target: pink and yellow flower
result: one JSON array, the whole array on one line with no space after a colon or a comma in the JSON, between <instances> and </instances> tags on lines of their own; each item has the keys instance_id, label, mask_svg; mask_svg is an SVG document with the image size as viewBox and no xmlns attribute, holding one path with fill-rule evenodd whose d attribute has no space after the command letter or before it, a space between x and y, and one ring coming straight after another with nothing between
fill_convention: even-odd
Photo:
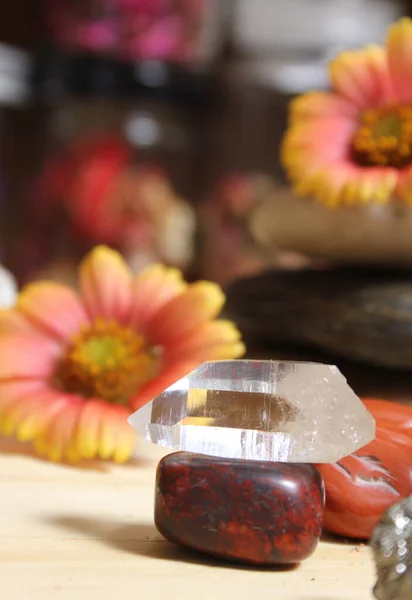
<instances>
[{"instance_id":1,"label":"pink and yellow flower","mask_svg":"<svg viewBox=\"0 0 412 600\"><path fill-rule=\"evenodd\" d=\"M365 49L343 52L330 64L330 77L332 90L328 92L311 92L298 97L291 105L290 124L283 143L282 159L287 172L298 194L312 196L331 207L372 202L385 204L395 197L406 203L412 203L412 20L404 18L390 28L385 47L370 46Z\"/></svg>"},{"instance_id":2,"label":"pink and yellow flower","mask_svg":"<svg viewBox=\"0 0 412 600\"><path fill-rule=\"evenodd\" d=\"M0 431L6 435L15 435L19 440L32 442L37 451L53 460L73 461L97 457L122 462L129 458L134 448L135 434L126 421L130 414L203 361L239 357L245 352L239 333L232 322L216 319L224 303L224 296L218 285L209 282L185 283L179 271L159 265L151 266L135 278L120 254L103 246L95 248L84 260L79 270L79 292L53 282L36 282L23 289L14 308L0 311Z\"/></svg>"}]
</instances>

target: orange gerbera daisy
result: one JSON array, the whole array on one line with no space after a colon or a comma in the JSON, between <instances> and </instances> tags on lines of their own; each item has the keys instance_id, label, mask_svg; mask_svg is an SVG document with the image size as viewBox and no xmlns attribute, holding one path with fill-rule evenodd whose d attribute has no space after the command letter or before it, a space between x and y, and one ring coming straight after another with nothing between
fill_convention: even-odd
<instances>
[{"instance_id":1,"label":"orange gerbera daisy","mask_svg":"<svg viewBox=\"0 0 412 600\"><path fill-rule=\"evenodd\" d=\"M395 196L407 203L412 203L412 20L404 18L390 28L385 47L371 46L365 49L345 52L338 56L330 65L331 92L313 92L303 95L292 102L289 128L284 140L282 156L283 162L298 194L313 196L329 206L372 202L385 203Z\"/></svg>"},{"instance_id":2,"label":"orange gerbera daisy","mask_svg":"<svg viewBox=\"0 0 412 600\"><path fill-rule=\"evenodd\" d=\"M14 308L0 311L0 430L7 435L15 435L20 441L32 441L37 451L53 460L70 460L98 457L122 462L129 458L134 448L135 434L126 421L130 414L203 361L239 357L244 351L239 332L232 322L215 320L224 303L224 296L218 285L208 282L185 284L178 270L155 265L134 278L120 254L101 245L94 249L81 263L79 277L79 294L67 287L53 282L39 282L28 285L21 293Z\"/></svg>"}]
</instances>

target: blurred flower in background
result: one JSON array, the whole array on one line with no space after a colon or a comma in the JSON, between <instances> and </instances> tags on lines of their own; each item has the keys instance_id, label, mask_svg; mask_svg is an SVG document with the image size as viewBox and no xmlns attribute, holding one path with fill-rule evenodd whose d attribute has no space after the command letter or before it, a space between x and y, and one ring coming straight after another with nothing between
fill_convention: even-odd
<instances>
[{"instance_id":1,"label":"blurred flower in background","mask_svg":"<svg viewBox=\"0 0 412 600\"><path fill-rule=\"evenodd\" d=\"M314 92L303 95L293 102L290 117L290 125L284 141L283 152L283 162L298 194L312 196L330 207L376 202L384 205L395 196L406 203L412 203L412 72L410 56L412 41L412 20L404 18L390 28L385 47L371 46L363 50L348 51L339 55L330 65L332 92Z\"/></svg>"},{"instance_id":2,"label":"blurred flower in background","mask_svg":"<svg viewBox=\"0 0 412 600\"><path fill-rule=\"evenodd\" d=\"M63 155L52 158L46 165L36 186L35 205L38 210L42 206L46 214L55 203L63 205L73 227L83 239L91 244L106 243L120 249L135 272L154 262L160 262L186 269L192 261L194 250L195 214L190 204L176 194L165 172L157 166L146 163L134 166L132 162L132 149L121 138L105 136L78 140Z\"/></svg>"},{"instance_id":3,"label":"blurred flower in background","mask_svg":"<svg viewBox=\"0 0 412 600\"><path fill-rule=\"evenodd\" d=\"M257 173L232 173L222 178L200 209L198 221L201 227L201 253L202 271L207 277L224 284L240 276L247 275L263 268L267 262L267 258L254 244L248 230L250 218L253 213L274 186L274 182L270 177Z\"/></svg>"},{"instance_id":4,"label":"blurred flower in background","mask_svg":"<svg viewBox=\"0 0 412 600\"><path fill-rule=\"evenodd\" d=\"M283 190L282 186L269 176L258 173L233 173L224 177L218 184L199 211L199 223L201 243L201 270L207 277L222 284L226 284L240 277L244 277L271 267L297 268L306 264L306 260L301 256L284 251L278 252L260 243L259 236L253 231L255 216L265 204L271 203Z\"/></svg>"},{"instance_id":5,"label":"blurred flower in background","mask_svg":"<svg viewBox=\"0 0 412 600\"><path fill-rule=\"evenodd\" d=\"M121 247L137 271L147 264L158 261L186 268L192 259L195 224L194 212L188 203L176 195L165 173L160 169L151 165L144 164L139 167L126 167L107 183L106 194L100 188L94 196L87 187L90 182L88 173L84 170L78 177L68 210L74 224L82 234L91 240L110 243ZM103 178L108 174L102 171ZM92 172L95 167L91 165Z\"/></svg>"},{"instance_id":6,"label":"blurred flower in background","mask_svg":"<svg viewBox=\"0 0 412 600\"><path fill-rule=\"evenodd\" d=\"M7 436L14 435L21 441L31 441L39 453L55 461L62 460L74 461L97 457L123 462L132 455L136 437L126 420L131 413L204 361L239 357L245 352L239 333L232 321L216 320L226 299L218 285L209 282L185 283L178 270L159 265L152 266L135 278L120 253L99 245L83 260L79 272L79 295L70 288L55 282L34 282L23 289L14 308L0 312L0 351L3 357L0 366L0 431Z\"/></svg>"}]
</instances>

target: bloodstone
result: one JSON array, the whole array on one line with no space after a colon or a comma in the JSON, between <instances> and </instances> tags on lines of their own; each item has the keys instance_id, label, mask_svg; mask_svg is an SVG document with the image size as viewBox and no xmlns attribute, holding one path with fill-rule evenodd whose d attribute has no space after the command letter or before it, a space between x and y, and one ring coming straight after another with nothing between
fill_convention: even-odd
<instances>
[{"instance_id":1,"label":"bloodstone","mask_svg":"<svg viewBox=\"0 0 412 600\"><path fill-rule=\"evenodd\" d=\"M324 486L320 474L312 465L263 462L219 458L183 452L178 452L161 459L157 471L155 511L155 523L160 533L170 541L225 559L261 565L295 564L309 557L316 548L322 528L324 509Z\"/></svg>"}]
</instances>

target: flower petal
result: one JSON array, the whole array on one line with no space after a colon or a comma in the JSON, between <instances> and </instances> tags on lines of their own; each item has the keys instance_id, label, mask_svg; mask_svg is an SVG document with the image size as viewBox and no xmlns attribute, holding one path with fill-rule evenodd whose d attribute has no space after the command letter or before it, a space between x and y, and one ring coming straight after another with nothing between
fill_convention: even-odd
<instances>
[{"instance_id":1,"label":"flower petal","mask_svg":"<svg viewBox=\"0 0 412 600\"><path fill-rule=\"evenodd\" d=\"M318 165L323 167L336 161L348 160L353 133L356 129L356 121L342 117L334 119L318 119L303 121L292 126L284 139L282 147L282 160L292 178L297 179L303 169L310 169L312 165Z\"/></svg>"},{"instance_id":2,"label":"flower petal","mask_svg":"<svg viewBox=\"0 0 412 600\"><path fill-rule=\"evenodd\" d=\"M355 176L358 169L351 165L343 162L342 164L337 163L328 167L328 169L318 169L307 173L305 177L295 186L295 192L299 195L308 195L313 196L319 200L329 208L333 208L343 203L345 186L349 180Z\"/></svg>"},{"instance_id":3,"label":"flower petal","mask_svg":"<svg viewBox=\"0 0 412 600\"><path fill-rule=\"evenodd\" d=\"M79 455L83 458L88 459L92 459L98 454L102 415L106 407L106 403L100 400L94 399L90 399L83 405L78 424L75 439L75 446Z\"/></svg>"},{"instance_id":4,"label":"flower petal","mask_svg":"<svg viewBox=\"0 0 412 600\"><path fill-rule=\"evenodd\" d=\"M294 190L298 195L314 197L330 207L346 204L373 202L384 203L390 200L398 181L399 171L390 167L361 167L352 162L350 155L351 139L356 123L344 117L333 119L307 119L293 125L285 138L282 158L294 186Z\"/></svg>"},{"instance_id":5,"label":"flower petal","mask_svg":"<svg viewBox=\"0 0 412 600\"><path fill-rule=\"evenodd\" d=\"M183 280L181 272L177 269L165 267L164 265L153 265L144 270L135 280L133 284L133 303L130 324L144 333L148 322L153 316L158 311L170 300L183 292L187 288L187 284Z\"/></svg>"},{"instance_id":6,"label":"flower petal","mask_svg":"<svg viewBox=\"0 0 412 600\"><path fill-rule=\"evenodd\" d=\"M123 462L129 459L132 454L136 441L136 434L126 421L130 413L125 407L117 406L108 406L107 410L102 413L101 432L99 446L99 456L103 459L114 459L118 462Z\"/></svg>"},{"instance_id":7,"label":"flower petal","mask_svg":"<svg viewBox=\"0 0 412 600\"><path fill-rule=\"evenodd\" d=\"M163 392L164 390L199 366L199 363L194 360L187 360L185 361L178 361L168 366L164 366L157 377L151 380L141 388L137 394L130 400L129 404L132 410L136 410Z\"/></svg>"},{"instance_id":8,"label":"flower petal","mask_svg":"<svg viewBox=\"0 0 412 600\"><path fill-rule=\"evenodd\" d=\"M151 343L167 346L195 329L205 322L218 316L225 302L225 297L220 287L216 284L210 282L202 281L193 284L184 292L171 300L162 308L156 314L150 323L147 332L148 337Z\"/></svg>"},{"instance_id":9,"label":"flower petal","mask_svg":"<svg viewBox=\"0 0 412 600\"><path fill-rule=\"evenodd\" d=\"M363 168L350 165L332 165L326 170L320 170L308 177L301 186L297 186L297 191L312 195L319 199L326 205L330 207L335 207L343 204L346 205L363 204L372 202L384 204L392 199L398 180L398 170L389 168Z\"/></svg>"},{"instance_id":10,"label":"flower petal","mask_svg":"<svg viewBox=\"0 0 412 600\"><path fill-rule=\"evenodd\" d=\"M7 412L2 418L4 430L3 430L6 435L14 434L19 441L23 442L32 441L44 430L47 425L47 410L51 407L54 400L54 395L52 391L44 389L23 398L19 401L12 404Z\"/></svg>"},{"instance_id":11,"label":"flower petal","mask_svg":"<svg viewBox=\"0 0 412 600\"><path fill-rule=\"evenodd\" d=\"M193 353L193 359L196 359L197 364L212 360L220 360L235 359L244 356L246 349L246 345L240 341L238 342L233 342L230 344L225 343L217 344L212 347L200 347L195 351Z\"/></svg>"},{"instance_id":12,"label":"flower petal","mask_svg":"<svg viewBox=\"0 0 412 600\"><path fill-rule=\"evenodd\" d=\"M336 206L340 201L340 192L348 178L359 171L359 167L351 162L349 157L351 140L356 124L355 122L343 117L333 119L322 119L307 120L293 126L285 137L282 152L282 159L290 178L294 184L295 191L298 195L309 196L314 196L328 206ZM333 178L329 176L333 172Z\"/></svg>"},{"instance_id":13,"label":"flower petal","mask_svg":"<svg viewBox=\"0 0 412 600\"><path fill-rule=\"evenodd\" d=\"M113 455L116 447L117 435L117 425L118 425L115 413L112 411L109 405L106 410L102 412L99 444L98 453L101 459L108 460ZM126 422L128 414L125 410L124 421Z\"/></svg>"},{"instance_id":14,"label":"flower petal","mask_svg":"<svg viewBox=\"0 0 412 600\"><path fill-rule=\"evenodd\" d=\"M398 184L396 190L396 196L408 204L412 204L412 166L411 166L400 172L399 177Z\"/></svg>"},{"instance_id":15,"label":"flower petal","mask_svg":"<svg viewBox=\"0 0 412 600\"><path fill-rule=\"evenodd\" d=\"M0 382L0 431L5 435L10 435L15 432L20 422L18 412L18 407L25 404L35 397L39 410L30 411L43 421L41 406L42 401L47 391L46 385L43 381L23 380L14 380L12 381L4 381Z\"/></svg>"},{"instance_id":16,"label":"flower petal","mask_svg":"<svg viewBox=\"0 0 412 600\"><path fill-rule=\"evenodd\" d=\"M351 205L361 203L368 203L372 202L380 204L385 204L391 200L397 185L399 176L399 172L395 169L389 168L372 167L359 170L344 186L342 192L342 200L344 204ZM332 177L331 173L328 177Z\"/></svg>"},{"instance_id":17,"label":"flower petal","mask_svg":"<svg viewBox=\"0 0 412 600\"><path fill-rule=\"evenodd\" d=\"M40 330L34 324L29 322L27 318L19 311L13 308L11 309L0 310L0 335L15 334L25 334L36 335Z\"/></svg>"},{"instance_id":18,"label":"flower petal","mask_svg":"<svg viewBox=\"0 0 412 600\"><path fill-rule=\"evenodd\" d=\"M241 334L233 322L221 320L222 321L212 321L202 325L194 332L178 341L171 347L166 349L164 359L166 363L178 360L189 360L191 359L199 364L208 360L217 360L237 358L243 355L245 351L245 347L241 340Z\"/></svg>"},{"instance_id":19,"label":"flower petal","mask_svg":"<svg viewBox=\"0 0 412 600\"><path fill-rule=\"evenodd\" d=\"M122 406L114 406L100 400L94 399L83 403L75 437L75 447L79 456L86 459L91 459L99 456L104 459L112 459L116 462L121 463L129 459L133 452L136 440L136 435L133 429L128 425L127 420L131 410Z\"/></svg>"},{"instance_id":20,"label":"flower petal","mask_svg":"<svg viewBox=\"0 0 412 600\"><path fill-rule=\"evenodd\" d=\"M408 102L412 101L412 65L411 61L412 51L412 20L408 18L404 18L391 27L388 34L387 45L387 50L389 69L395 92L400 102Z\"/></svg>"},{"instance_id":21,"label":"flower petal","mask_svg":"<svg viewBox=\"0 0 412 600\"><path fill-rule=\"evenodd\" d=\"M2 432L6 435L16 434L21 441L35 441L35 446L43 434L48 431L49 423L60 409L60 402L59 395L51 389L44 389L34 393L18 399L13 402L8 402L6 406L0 408L1 416L1 426Z\"/></svg>"},{"instance_id":22,"label":"flower petal","mask_svg":"<svg viewBox=\"0 0 412 600\"><path fill-rule=\"evenodd\" d=\"M134 449L136 445L137 437L136 433L127 422L122 420L121 422L122 428L119 427L119 431L118 436L116 447L112 458L114 462L118 463L122 463L130 459L133 454Z\"/></svg>"},{"instance_id":23,"label":"flower petal","mask_svg":"<svg viewBox=\"0 0 412 600\"><path fill-rule=\"evenodd\" d=\"M14 335L0 336L0 379L7 379L28 377L36 379L44 379L50 377L53 372L56 362L61 354L61 347L57 342L42 336Z\"/></svg>"},{"instance_id":24,"label":"flower petal","mask_svg":"<svg viewBox=\"0 0 412 600\"><path fill-rule=\"evenodd\" d=\"M301 95L292 100L289 107L289 118L292 125L299 123L304 120L322 119L320 120L342 118L356 120L359 114L359 109L353 103L337 94L328 92L309 92Z\"/></svg>"},{"instance_id":25,"label":"flower petal","mask_svg":"<svg viewBox=\"0 0 412 600\"><path fill-rule=\"evenodd\" d=\"M385 49L377 46L370 46L364 49L347 51L342 53L330 63L330 76L334 91L361 108L380 106L393 102L395 98Z\"/></svg>"},{"instance_id":26,"label":"flower petal","mask_svg":"<svg viewBox=\"0 0 412 600\"><path fill-rule=\"evenodd\" d=\"M10 380L0 380L0 412L3 405L11 399L12 402L23 397L39 391L47 389L47 383L41 379L37 380L29 379L14 379Z\"/></svg>"},{"instance_id":27,"label":"flower petal","mask_svg":"<svg viewBox=\"0 0 412 600\"><path fill-rule=\"evenodd\" d=\"M132 274L124 259L119 253L104 246L98 246L84 259L80 267L80 288L89 316L93 320L99 317L106 319L114 319L121 323L127 322L130 316L132 301Z\"/></svg>"},{"instance_id":28,"label":"flower petal","mask_svg":"<svg viewBox=\"0 0 412 600\"><path fill-rule=\"evenodd\" d=\"M55 393L55 401L50 407L52 410L53 414L49 413L50 420L39 436L35 439L35 447L41 454L45 454L51 461L60 461L66 459L73 461L79 458L74 448L75 434L81 411L83 402L73 395Z\"/></svg>"},{"instance_id":29,"label":"flower petal","mask_svg":"<svg viewBox=\"0 0 412 600\"><path fill-rule=\"evenodd\" d=\"M67 339L74 334L79 331L81 327L89 322L87 315L76 293L68 287L54 282L39 282L28 285L20 294L17 303L17 309L27 318L29 322L39 327L44 331L59 338Z\"/></svg>"}]
</instances>

